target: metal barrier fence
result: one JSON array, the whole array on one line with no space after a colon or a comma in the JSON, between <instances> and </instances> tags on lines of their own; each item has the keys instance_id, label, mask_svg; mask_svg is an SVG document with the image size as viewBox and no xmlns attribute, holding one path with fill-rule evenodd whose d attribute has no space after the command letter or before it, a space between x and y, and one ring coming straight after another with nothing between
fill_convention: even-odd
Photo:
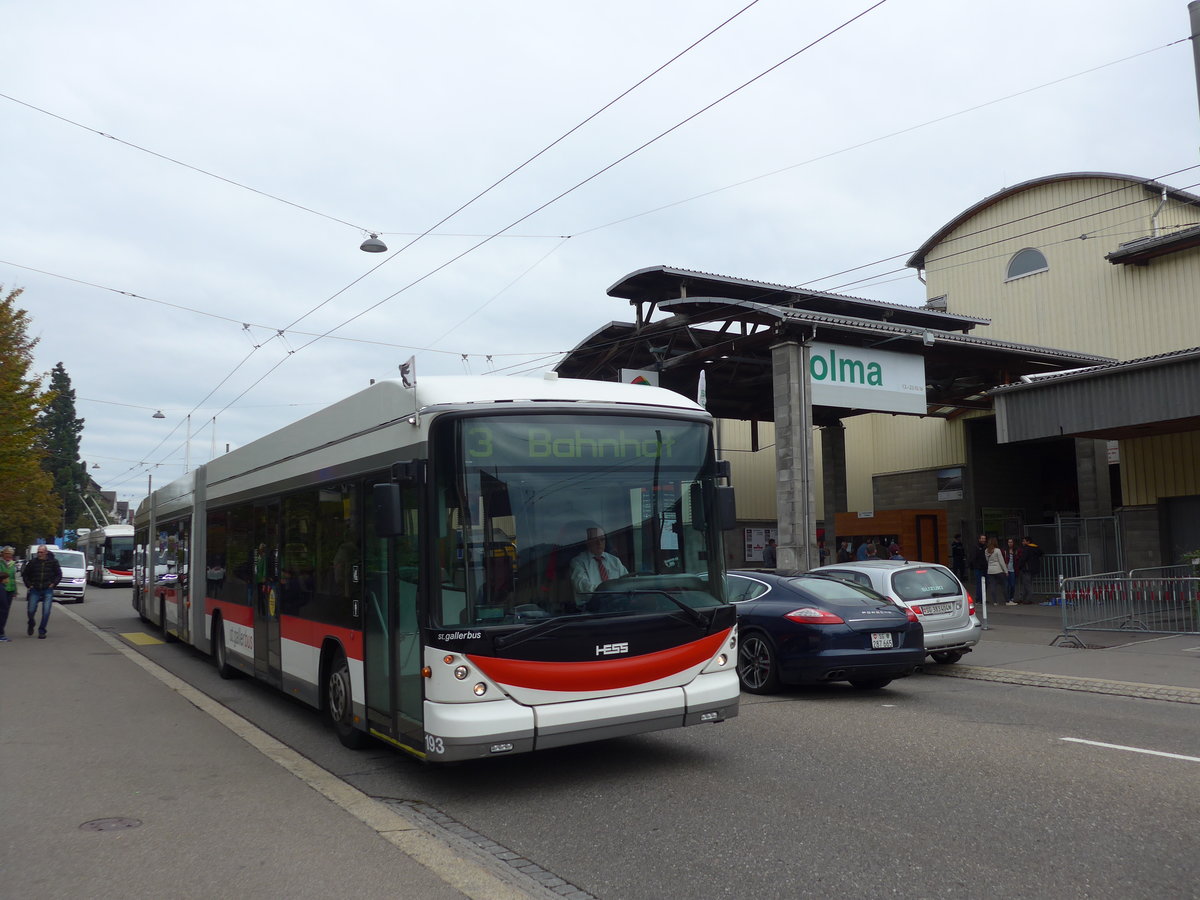
<instances>
[{"instance_id":1,"label":"metal barrier fence","mask_svg":"<svg viewBox=\"0 0 1200 900\"><path fill-rule=\"evenodd\" d=\"M1083 646L1073 632L1094 631L1133 631L1157 634L1200 634L1200 577L1126 576L1122 573L1106 573L1061 580L1059 599L1062 610L1063 631L1052 643L1056 644L1061 640Z\"/></svg>"},{"instance_id":2,"label":"metal barrier fence","mask_svg":"<svg viewBox=\"0 0 1200 900\"><path fill-rule=\"evenodd\" d=\"M1048 553L1043 556L1040 574L1033 577L1033 590L1039 594L1058 595L1062 580L1090 575L1092 571L1092 556L1087 553Z\"/></svg>"}]
</instances>

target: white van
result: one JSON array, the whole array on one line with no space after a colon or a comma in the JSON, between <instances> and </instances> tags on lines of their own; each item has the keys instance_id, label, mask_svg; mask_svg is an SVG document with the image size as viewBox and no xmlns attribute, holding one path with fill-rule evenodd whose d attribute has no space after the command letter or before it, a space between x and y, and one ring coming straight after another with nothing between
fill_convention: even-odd
<instances>
[{"instance_id":1,"label":"white van","mask_svg":"<svg viewBox=\"0 0 1200 900\"><path fill-rule=\"evenodd\" d=\"M54 590L53 596L61 602L70 601L80 603L84 602L88 568L83 552L59 548L55 545L45 545L50 553L54 555L62 570L62 579ZM38 544L29 547L28 561L36 557Z\"/></svg>"}]
</instances>

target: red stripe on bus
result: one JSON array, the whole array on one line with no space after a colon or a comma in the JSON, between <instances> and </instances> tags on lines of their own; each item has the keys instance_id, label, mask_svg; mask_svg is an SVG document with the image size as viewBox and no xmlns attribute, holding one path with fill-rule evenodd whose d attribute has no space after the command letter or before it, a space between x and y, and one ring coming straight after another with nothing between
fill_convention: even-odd
<instances>
[{"instance_id":1,"label":"red stripe on bus","mask_svg":"<svg viewBox=\"0 0 1200 900\"><path fill-rule=\"evenodd\" d=\"M467 658L490 678L498 683L528 689L571 692L604 691L653 682L705 663L714 656L722 644L728 639L731 628L689 644L662 651L633 657L582 662L550 662L506 659L471 655Z\"/></svg>"},{"instance_id":2,"label":"red stripe on bus","mask_svg":"<svg viewBox=\"0 0 1200 900\"><path fill-rule=\"evenodd\" d=\"M132 570L122 569L115 569L111 568L106 570L113 575L126 576L132 576Z\"/></svg>"},{"instance_id":3,"label":"red stripe on bus","mask_svg":"<svg viewBox=\"0 0 1200 900\"><path fill-rule=\"evenodd\" d=\"M210 616L216 611L220 611L222 618L226 621L247 627L253 627L253 611L251 607L244 605L221 601L205 597L205 614Z\"/></svg>"},{"instance_id":4,"label":"red stripe on bus","mask_svg":"<svg viewBox=\"0 0 1200 900\"><path fill-rule=\"evenodd\" d=\"M319 649L327 637L333 637L340 641L347 658L359 661L363 661L363 650L362 631L354 630L290 616L281 616L279 620L281 638Z\"/></svg>"}]
</instances>

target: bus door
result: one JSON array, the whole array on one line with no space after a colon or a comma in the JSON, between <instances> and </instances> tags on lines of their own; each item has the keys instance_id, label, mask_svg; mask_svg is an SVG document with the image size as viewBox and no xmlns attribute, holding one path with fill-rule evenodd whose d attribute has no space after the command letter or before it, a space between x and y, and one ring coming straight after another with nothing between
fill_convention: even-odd
<instances>
[{"instance_id":1,"label":"bus door","mask_svg":"<svg viewBox=\"0 0 1200 900\"><path fill-rule=\"evenodd\" d=\"M385 734L418 750L424 750L423 709L422 655L418 619L419 566L416 503L417 490L405 488L403 492L406 523L404 534L385 536L378 533L374 516L365 516L363 617L366 702L371 723ZM371 482L365 493L370 496Z\"/></svg>"},{"instance_id":2,"label":"bus door","mask_svg":"<svg viewBox=\"0 0 1200 900\"><path fill-rule=\"evenodd\" d=\"M254 633L255 675L278 688L282 686L281 650L279 617L280 607L280 535L281 508L279 502L275 501L255 506L254 547Z\"/></svg>"}]
</instances>

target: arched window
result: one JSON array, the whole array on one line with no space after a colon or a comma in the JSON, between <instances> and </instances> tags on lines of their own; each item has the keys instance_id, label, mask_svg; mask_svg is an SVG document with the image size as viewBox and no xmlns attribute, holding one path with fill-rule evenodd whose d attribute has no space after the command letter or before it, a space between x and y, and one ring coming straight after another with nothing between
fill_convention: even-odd
<instances>
[{"instance_id":1,"label":"arched window","mask_svg":"<svg viewBox=\"0 0 1200 900\"><path fill-rule=\"evenodd\" d=\"M1016 253L1009 262L1007 270L1006 280L1011 280L1044 271L1048 270L1048 264L1046 258L1039 250L1032 248L1025 248Z\"/></svg>"}]
</instances>

